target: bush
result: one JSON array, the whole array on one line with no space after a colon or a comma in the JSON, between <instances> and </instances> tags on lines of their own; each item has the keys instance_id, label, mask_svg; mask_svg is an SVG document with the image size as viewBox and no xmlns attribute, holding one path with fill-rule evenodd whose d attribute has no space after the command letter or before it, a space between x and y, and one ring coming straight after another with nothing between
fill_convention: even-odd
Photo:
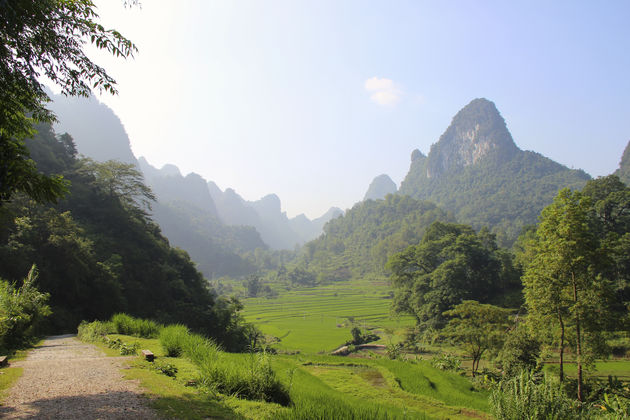
<instances>
[{"instance_id":1,"label":"bush","mask_svg":"<svg viewBox=\"0 0 630 420\"><path fill-rule=\"evenodd\" d=\"M440 353L434 357L431 361L431 365L436 368L441 370L450 371L461 371L461 359L455 355L444 353Z\"/></svg>"},{"instance_id":2,"label":"bush","mask_svg":"<svg viewBox=\"0 0 630 420\"><path fill-rule=\"evenodd\" d=\"M24 280L22 286L16 289L7 281L0 279L0 352L8 352L30 343L38 334L38 327L41 322L52 313L47 303L50 294L40 292L35 285L38 274L34 264Z\"/></svg>"},{"instance_id":3,"label":"bush","mask_svg":"<svg viewBox=\"0 0 630 420\"><path fill-rule=\"evenodd\" d=\"M157 338L162 327L162 326L153 321L149 320L135 318L123 313L118 313L113 316L111 320L116 333L121 334L135 336L145 338Z\"/></svg>"},{"instance_id":4,"label":"bush","mask_svg":"<svg viewBox=\"0 0 630 420\"><path fill-rule=\"evenodd\" d=\"M109 322L96 321L89 323L82 321L78 328L78 338L84 341L91 342L104 341L107 334L114 332L113 325Z\"/></svg>"},{"instance_id":5,"label":"bush","mask_svg":"<svg viewBox=\"0 0 630 420\"><path fill-rule=\"evenodd\" d=\"M524 370L514 377L501 381L493 391L490 397L491 413L496 419L503 420L554 419L560 419L579 418L580 413L571 399L569 399L559 383L553 381L547 377L540 378L531 372Z\"/></svg>"},{"instance_id":6,"label":"bush","mask_svg":"<svg viewBox=\"0 0 630 420\"><path fill-rule=\"evenodd\" d=\"M167 376L175 378L178 371L178 369L176 366L169 363L156 363L155 366L156 369Z\"/></svg>"},{"instance_id":7,"label":"bush","mask_svg":"<svg viewBox=\"0 0 630 420\"><path fill-rule=\"evenodd\" d=\"M136 341L132 344L122 342L119 348L120 355L137 355L137 353L140 347L138 343Z\"/></svg>"},{"instance_id":8,"label":"bush","mask_svg":"<svg viewBox=\"0 0 630 420\"><path fill-rule=\"evenodd\" d=\"M279 380L271 367L269 356L265 353L250 353L245 363L241 360L222 357L214 363L199 365L201 373L200 382L221 393L236 396L247 399L279 403L283 405L288 405L290 401L288 390Z\"/></svg>"},{"instance_id":9,"label":"bush","mask_svg":"<svg viewBox=\"0 0 630 420\"><path fill-rule=\"evenodd\" d=\"M183 325L169 325L162 329L159 336L160 342L165 352L167 357L180 357L183 353L186 337L190 333L187 327Z\"/></svg>"},{"instance_id":10,"label":"bush","mask_svg":"<svg viewBox=\"0 0 630 420\"><path fill-rule=\"evenodd\" d=\"M181 325L172 325L164 328L160 334L160 343L168 355L183 355L196 365L200 371L199 383L200 383L215 391L248 399L270 401L282 404L289 404L288 390L280 383L271 367L269 357L264 353L248 354L246 363L222 353L217 345L212 341L198 334L190 333L186 327Z\"/></svg>"},{"instance_id":11,"label":"bush","mask_svg":"<svg viewBox=\"0 0 630 420\"><path fill-rule=\"evenodd\" d=\"M539 369L538 360L541 352L540 343L533 337L526 332L523 327L519 326L508 334L498 358L499 364L506 376L511 377L523 370L528 370Z\"/></svg>"}]
</instances>

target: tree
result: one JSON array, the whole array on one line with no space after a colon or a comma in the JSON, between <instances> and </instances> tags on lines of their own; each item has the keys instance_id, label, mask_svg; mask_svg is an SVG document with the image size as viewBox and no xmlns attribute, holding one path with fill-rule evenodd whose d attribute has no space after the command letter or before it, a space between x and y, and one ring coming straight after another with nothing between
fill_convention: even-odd
<instances>
[{"instance_id":1,"label":"tree","mask_svg":"<svg viewBox=\"0 0 630 420\"><path fill-rule=\"evenodd\" d=\"M390 279L394 288L394 312L407 313L415 317L418 325L422 327L441 328L445 322L444 312L449 310L466 299L472 299L487 303L492 299L505 294L510 288L517 287L514 283L519 277L512 278L514 270L503 266L512 264L510 256L499 253L493 238L484 231L478 236L470 226L436 222L431 225L420 243L392 256L386 265L392 274Z\"/></svg>"},{"instance_id":2,"label":"tree","mask_svg":"<svg viewBox=\"0 0 630 420\"><path fill-rule=\"evenodd\" d=\"M55 122L55 115L45 106L50 100L41 81L41 77L46 77L61 88L62 94L74 96L89 96L92 88L116 94L115 81L104 69L92 61L85 53L84 46L89 43L116 56L125 58L133 55L137 50L134 44L115 30L105 28L97 22L98 16L91 0L41 0L35 1L0 1L0 101L0 206L18 192L23 192L39 202L54 201L67 192L67 185L60 176L46 176L39 173L24 144L24 139L34 135L33 122Z\"/></svg>"},{"instance_id":3,"label":"tree","mask_svg":"<svg viewBox=\"0 0 630 420\"><path fill-rule=\"evenodd\" d=\"M467 300L448 311L444 312L444 316L452 317L442 332L445 336L450 338L454 343L460 345L472 359L472 376L474 377L479 367L479 363L484 353L490 350L498 350L502 345L509 321L510 310L487 304L482 304L472 300Z\"/></svg>"},{"instance_id":4,"label":"tree","mask_svg":"<svg viewBox=\"0 0 630 420\"><path fill-rule=\"evenodd\" d=\"M579 192L562 189L551 204L542 211L535 237L527 244L528 253L532 258L527 266L523 279L526 302L529 313L529 320L536 325L539 335L557 326L559 331L560 363L560 379L563 379L563 358L567 329L571 328L575 335L575 353L577 358L578 376L578 399L582 401L582 384L583 366L596 352L596 346L610 310L610 299L612 295L610 283L601 273L605 263L589 214L591 207L591 200ZM590 344L592 348L590 354L584 344Z\"/></svg>"},{"instance_id":5,"label":"tree","mask_svg":"<svg viewBox=\"0 0 630 420\"><path fill-rule=\"evenodd\" d=\"M88 158L82 160L82 166L79 171L80 173L87 174L93 177L93 184L99 188L106 194L113 198L118 198L122 204L129 208L141 210L142 207L151 208L151 202L156 200L156 197L148 186L144 184L144 177L134 164L130 164L114 160L109 160L103 163L99 163Z\"/></svg>"}]
</instances>

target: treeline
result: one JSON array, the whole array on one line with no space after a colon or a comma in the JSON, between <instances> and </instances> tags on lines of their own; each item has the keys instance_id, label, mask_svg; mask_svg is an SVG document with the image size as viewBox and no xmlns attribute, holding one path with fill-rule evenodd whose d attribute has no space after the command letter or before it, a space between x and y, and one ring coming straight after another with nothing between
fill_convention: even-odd
<instances>
[{"instance_id":1,"label":"treeline","mask_svg":"<svg viewBox=\"0 0 630 420\"><path fill-rule=\"evenodd\" d=\"M229 349L241 349L247 344L247 327L242 324L238 313L241 307L238 301L216 297L185 251L172 248L148 213L153 196L149 188L144 185L141 174L131 165L113 161L100 163L78 158L72 139L67 135L57 136L49 124L41 124L36 127L38 134L25 142L39 171L47 175L60 174L68 181L69 193L55 205L37 204L28 197L18 194L0 206L0 277L15 283L18 288L32 265L36 263L40 273L37 286L41 291L50 294L49 305L54 315L48 319L47 331L62 332L75 330L80 321L86 319L106 319L116 312L123 312L168 323L184 323L193 330L213 337Z\"/></svg>"},{"instance_id":2,"label":"treeline","mask_svg":"<svg viewBox=\"0 0 630 420\"><path fill-rule=\"evenodd\" d=\"M539 224L523 231L511 253L497 248L494 236L484 229L477 233L468 226L435 222L419 243L391 257L388 264L394 289L394 311L413 315L417 321L416 333L409 336L408 341L413 343L424 342L437 334L463 349L473 359L473 377L483 353L499 355L498 362L507 378L518 373L520 368L533 369L540 366L544 347L558 356L560 382L565 381L564 368L568 351L577 365L577 377L572 388L579 402L588 400L583 372L595 359L613 353L607 341L626 332L629 324L628 307L630 303L630 190L616 175L590 180L580 192L564 188L539 216Z\"/></svg>"}]
</instances>

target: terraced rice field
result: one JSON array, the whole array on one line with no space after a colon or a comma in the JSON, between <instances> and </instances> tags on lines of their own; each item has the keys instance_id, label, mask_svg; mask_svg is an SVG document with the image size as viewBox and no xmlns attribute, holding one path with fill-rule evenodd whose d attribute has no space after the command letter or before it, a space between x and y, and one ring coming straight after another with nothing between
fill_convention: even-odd
<instances>
[{"instance_id":1,"label":"terraced rice field","mask_svg":"<svg viewBox=\"0 0 630 420\"><path fill-rule=\"evenodd\" d=\"M253 298L244 300L245 309L243 313L247 321L255 324L266 334L275 336L281 339L278 348L289 351L299 350L304 353L328 352L338 347L350 339L351 318L361 327L372 328L383 337L382 342L387 343L390 335L384 333L385 329L394 331L398 337L407 326L414 325L410 317L393 318L390 312L391 300L388 286L380 284L353 283L340 283L328 286L286 292L275 299Z\"/></svg>"}]
</instances>

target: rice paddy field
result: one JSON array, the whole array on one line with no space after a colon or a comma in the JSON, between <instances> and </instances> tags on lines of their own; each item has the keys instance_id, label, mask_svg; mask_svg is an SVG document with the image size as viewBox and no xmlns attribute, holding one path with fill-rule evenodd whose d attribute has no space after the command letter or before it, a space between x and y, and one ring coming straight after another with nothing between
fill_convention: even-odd
<instances>
[{"instance_id":1,"label":"rice paddy field","mask_svg":"<svg viewBox=\"0 0 630 420\"><path fill-rule=\"evenodd\" d=\"M243 299L244 307L243 315L247 321L255 324L265 334L277 337L281 340L275 348L286 351L299 351L303 353L316 353L329 352L342 345L351 338L352 321L361 327L374 330L382 337L381 342L385 345L389 340L398 341L406 328L413 325L412 317L393 317L391 313L391 299L389 287L382 283L345 282L331 285L285 292L275 299L259 298Z\"/></svg>"}]
</instances>

